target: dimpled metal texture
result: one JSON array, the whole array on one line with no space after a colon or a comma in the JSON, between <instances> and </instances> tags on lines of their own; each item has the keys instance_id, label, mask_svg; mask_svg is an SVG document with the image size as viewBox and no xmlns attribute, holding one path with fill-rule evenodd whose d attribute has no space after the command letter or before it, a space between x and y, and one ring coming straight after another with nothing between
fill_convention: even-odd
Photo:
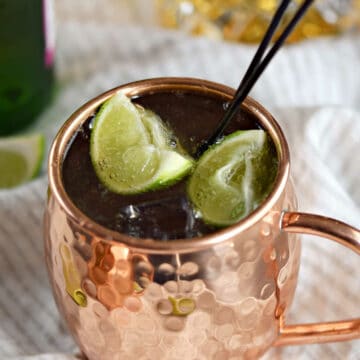
<instances>
[{"instance_id":1,"label":"dimpled metal texture","mask_svg":"<svg viewBox=\"0 0 360 360\"><path fill-rule=\"evenodd\" d=\"M242 105L255 115L273 139L279 158L278 174L273 191L258 209L237 224L199 238L168 241L167 242L136 238L108 230L88 218L76 208L64 190L61 173L62 160L73 134L98 106L120 89L130 97L158 91L189 91L211 96L220 96L223 101L229 101L234 94L234 90L223 85L197 79L181 78L157 78L127 84L111 90L91 100L71 116L57 135L49 155L49 195L45 216L45 250L47 267L57 305L81 351L90 360L144 359L193 360L253 359L262 355L277 340L295 291L300 258L300 243L295 234L281 230L283 210L296 211L297 204L289 177L289 154L285 138L272 116L250 97Z\"/></svg>"},{"instance_id":2,"label":"dimpled metal texture","mask_svg":"<svg viewBox=\"0 0 360 360\"><path fill-rule=\"evenodd\" d=\"M164 359L172 360L179 359L253 359L263 354L277 338L280 320L291 303L296 284L300 257L300 243L294 234L284 233L279 229L281 209L294 210L296 206L292 187L289 183L284 194L273 209L260 221L239 236L209 248L182 254L145 253L123 243L101 238L80 224L68 217L53 195L49 196L45 218L45 236L46 260L56 302L72 334L83 352L89 360Z\"/></svg>"}]
</instances>

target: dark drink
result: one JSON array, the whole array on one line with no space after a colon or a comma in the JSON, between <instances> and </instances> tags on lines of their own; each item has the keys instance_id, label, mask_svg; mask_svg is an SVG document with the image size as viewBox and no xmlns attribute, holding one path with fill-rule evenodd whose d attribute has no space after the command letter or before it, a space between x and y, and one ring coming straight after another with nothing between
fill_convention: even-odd
<instances>
[{"instance_id":1,"label":"dark drink","mask_svg":"<svg viewBox=\"0 0 360 360\"><path fill-rule=\"evenodd\" d=\"M89 152L90 145L89 141L93 117L90 117L76 133L64 159L62 172L65 189L76 206L89 217L98 223L110 229L136 237L161 239L165 240L169 239L190 238L204 235L217 230L214 226L204 223L193 209L186 195L187 178L176 184L161 190L151 191L137 195L119 195L110 191L101 184L93 168ZM132 100L142 106L155 112L173 131L182 145L189 154L193 155L201 142L209 137L224 113L228 100L217 97L176 90L145 95ZM259 128L255 116L243 109L236 116L226 130L226 135L241 129L254 129Z\"/></svg>"}]
</instances>

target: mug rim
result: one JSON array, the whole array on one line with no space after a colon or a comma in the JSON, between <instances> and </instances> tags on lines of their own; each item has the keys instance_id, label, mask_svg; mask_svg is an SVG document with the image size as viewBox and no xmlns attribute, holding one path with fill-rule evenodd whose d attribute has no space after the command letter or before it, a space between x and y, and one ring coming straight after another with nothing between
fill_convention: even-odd
<instances>
[{"instance_id":1,"label":"mug rim","mask_svg":"<svg viewBox=\"0 0 360 360\"><path fill-rule=\"evenodd\" d=\"M101 104L119 90L123 90L128 96L133 97L151 93L177 89L188 90L199 93L211 94L231 99L235 92L233 88L214 82L202 79L182 77L161 77L141 80L124 84L107 91L90 100L73 113L64 123L53 140L48 159L48 170L49 188L51 193L69 218L80 225L83 229L106 242L113 243L122 243L132 248L149 253L158 253L168 254L176 252L181 253L193 252L225 242L247 230L267 215L279 200L285 189L289 178L290 162L288 145L283 132L273 116L261 105L251 97L247 97L241 106L256 116L257 120L270 135L275 145L279 162L277 175L272 190L266 199L250 214L235 224L217 230L212 233L189 239L177 239L166 241L148 238L136 238L107 228L97 223L80 210L73 202L65 190L62 179L62 163L67 150L75 133L79 128L94 111Z\"/></svg>"}]
</instances>

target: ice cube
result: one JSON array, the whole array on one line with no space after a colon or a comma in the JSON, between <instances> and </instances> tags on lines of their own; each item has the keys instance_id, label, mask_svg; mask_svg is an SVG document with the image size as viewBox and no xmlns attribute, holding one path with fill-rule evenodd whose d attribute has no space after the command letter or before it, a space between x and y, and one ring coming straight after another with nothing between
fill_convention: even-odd
<instances>
[{"instance_id":1,"label":"ice cube","mask_svg":"<svg viewBox=\"0 0 360 360\"><path fill-rule=\"evenodd\" d=\"M197 236L201 236L201 222L196 217L191 205L185 196L178 195L160 199L138 203L137 202L136 206L131 204L121 208L116 215L116 230L132 236L143 238L151 238L163 240L186 238L191 238Z\"/></svg>"}]
</instances>

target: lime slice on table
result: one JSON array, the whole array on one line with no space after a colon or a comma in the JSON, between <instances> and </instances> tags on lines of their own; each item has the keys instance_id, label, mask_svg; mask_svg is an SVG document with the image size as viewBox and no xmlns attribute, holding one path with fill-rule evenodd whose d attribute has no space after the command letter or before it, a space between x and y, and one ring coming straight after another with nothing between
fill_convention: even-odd
<instances>
[{"instance_id":1,"label":"lime slice on table","mask_svg":"<svg viewBox=\"0 0 360 360\"><path fill-rule=\"evenodd\" d=\"M200 213L204 221L213 225L224 226L233 224L253 211L270 192L277 172L277 159L275 150L265 131L261 130L249 130L247 131L238 131L224 138L222 142L211 147L201 156L188 184L188 194L194 206Z\"/></svg>"},{"instance_id":2,"label":"lime slice on table","mask_svg":"<svg viewBox=\"0 0 360 360\"><path fill-rule=\"evenodd\" d=\"M39 173L44 155L45 142L43 136L39 134L27 135L0 139L0 188L12 188L33 178Z\"/></svg>"},{"instance_id":3,"label":"lime slice on table","mask_svg":"<svg viewBox=\"0 0 360 360\"><path fill-rule=\"evenodd\" d=\"M132 103L130 99L121 92L119 92L103 104L94 121L90 143L90 155L96 173L100 181L111 191L121 194L134 194L163 187L176 182L189 173L193 166L193 159L186 155L174 139L170 131L156 114Z\"/></svg>"}]
</instances>

